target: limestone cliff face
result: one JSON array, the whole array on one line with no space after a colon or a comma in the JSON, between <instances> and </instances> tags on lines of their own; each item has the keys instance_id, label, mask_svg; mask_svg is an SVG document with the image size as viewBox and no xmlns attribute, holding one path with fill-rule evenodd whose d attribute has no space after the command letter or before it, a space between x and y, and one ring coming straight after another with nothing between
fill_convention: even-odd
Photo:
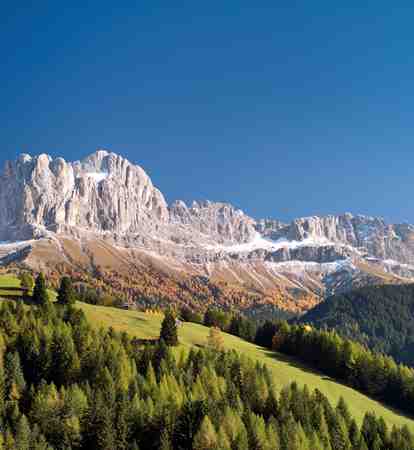
<instances>
[{"instance_id":1,"label":"limestone cliff face","mask_svg":"<svg viewBox=\"0 0 414 450\"><path fill-rule=\"evenodd\" d=\"M167 248L178 243L189 246L239 243L250 241L255 232L253 220L229 204L205 201L193 203L190 208L181 201L174 202L169 208L161 192L155 187L143 169L116 154L101 150L80 161L70 163L61 158L54 159L44 154L34 157L22 154L17 161L7 162L4 172L0 178L0 206L5 213L0 216L0 240L11 240L35 238L56 233L64 233L78 237L105 234L122 244L153 246L156 241L164 241Z\"/></svg>"},{"instance_id":2,"label":"limestone cliff face","mask_svg":"<svg viewBox=\"0 0 414 450\"><path fill-rule=\"evenodd\" d=\"M255 234L254 220L246 215L241 211L226 203L216 203L208 201L198 202L194 201L190 208L182 201L177 201L172 204L170 209L172 225L182 225L193 231L196 235L201 234L210 237L212 241L221 244L243 243L251 241Z\"/></svg>"},{"instance_id":3,"label":"limestone cliff face","mask_svg":"<svg viewBox=\"0 0 414 450\"><path fill-rule=\"evenodd\" d=\"M348 213L340 216L310 217L297 219L288 225L281 228L274 234L274 238L284 237L289 239L301 241L306 239L325 240L335 244L344 244L357 250L363 255L383 259L390 259L409 264L414 264L414 226L406 224L389 225L381 218L360 215L354 216Z\"/></svg>"},{"instance_id":4,"label":"limestone cliff face","mask_svg":"<svg viewBox=\"0 0 414 450\"><path fill-rule=\"evenodd\" d=\"M81 162L68 163L62 158L53 159L47 155L41 155L33 158L28 155L22 155L16 162L7 162L4 173L0 179L0 207L7 213L0 217L0 232L1 239L23 238L45 234L49 231L56 232L75 230L79 232L98 233L106 232L125 234L141 233L144 229L149 232L155 223L167 223L169 219L169 212L163 195L155 188L143 169L132 164L118 155L104 151L98 151Z\"/></svg>"}]
</instances>

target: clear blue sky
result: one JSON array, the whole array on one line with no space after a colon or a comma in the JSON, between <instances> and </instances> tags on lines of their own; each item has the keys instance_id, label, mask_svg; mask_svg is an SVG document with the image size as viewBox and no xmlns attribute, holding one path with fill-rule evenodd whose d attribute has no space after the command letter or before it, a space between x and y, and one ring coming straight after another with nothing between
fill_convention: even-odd
<instances>
[{"instance_id":1,"label":"clear blue sky","mask_svg":"<svg viewBox=\"0 0 414 450\"><path fill-rule=\"evenodd\" d=\"M269 1L142 1L22 2L18 0L2 4L0 19L1 68L0 73L0 164L24 151L33 154L45 152L74 161L100 147L115 151L142 165L169 200L180 199L228 200L255 217L277 217L284 220L303 215L349 212L383 216L390 221L414 221L414 55L414 9L409 2Z\"/></svg>"}]
</instances>

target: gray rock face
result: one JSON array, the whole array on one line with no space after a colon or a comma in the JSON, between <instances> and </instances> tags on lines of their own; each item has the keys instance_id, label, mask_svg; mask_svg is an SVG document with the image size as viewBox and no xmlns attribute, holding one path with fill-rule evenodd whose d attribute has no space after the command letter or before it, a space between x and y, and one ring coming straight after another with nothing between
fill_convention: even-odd
<instances>
[{"instance_id":1,"label":"gray rock face","mask_svg":"<svg viewBox=\"0 0 414 450\"><path fill-rule=\"evenodd\" d=\"M213 241L221 244L242 243L251 241L255 235L254 220L244 214L241 210L235 209L232 205L223 203L214 203L209 201L199 202L194 202L190 208L182 201L176 201L170 206L171 224L184 225L188 227L197 234L201 234L209 236Z\"/></svg>"},{"instance_id":2,"label":"gray rock face","mask_svg":"<svg viewBox=\"0 0 414 450\"><path fill-rule=\"evenodd\" d=\"M135 234L151 228L153 222L168 223L169 213L164 197L152 184L150 179L140 167L133 165L118 155L103 151L99 151L80 162L68 163L60 157L54 160L47 155L41 155L34 158L23 154L16 162L7 162L4 173L0 179L0 206L7 214L0 216L0 231L2 239L12 239L21 233L21 237L26 237L31 231L33 236L42 235L48 231L59 232L74 229L86 230L93 233L109 232L123 234Z\"/></svg>"},{"instance_id":3,"label":"gray rock face","mask_svg":"<svg viewBox=\"0 0 414 450\"><path fill-rule=\"evenodd\" d=\"M305 239L326 240L334 244L343 244L358 250L361 255L370 256L382 259L390 259L409 264L414 264L414 226L406 224L389 225L381 218L358 215L354 216L348 213L340 216L311 217L296 219L290 224L281 228L274 234L274 238L284 238L301 241Z\"/></svg>"},{"instance_id":4,"label":"gray rock face","mask_svg":"<svg viewBox=\"0 0 414 450\"><path fill-rule=\"evenodd\" d=\"M199 243L208 245L247 242L255 235L254 221L229 204L208 202L194 202L190 208L181 201L174 202L169 209L162 194L153 184L142 168L113 153L101 150L80 161L70 163L61 158L54 159L44 154L34 157L22 154L17 161L6 163L4 172L0 178L0 207L5 213L0 216L0 240L30 239L54 233L67 233L75 236L108 234L121 243L151 246L157 241L166 241L166 246L179 244L195 246Z\"/></svg>"},{"instance_id":5,"label":"gray rock face","mask_svg":"<svg viewBox=\"0 0 414 450\"><path fill-rule=\"evenodd\" d=\"M287 226L286 224L280 221L273 219L262 219L256 222L256 230L263 236L270 239L275 240L279 238L281 230L285 229Z\"/></svg>"},{"instance_id":6,"label":"gray rock face","mask_svg":"<svg viewBox=\"0 0 414 450\"><path fill-rule=\"evenodd\" d=\"M321 246L304 246L292 249L286 248L282 248L274 252L268 253L265 258L266 261L279 262L293 261L316 262L321 264L324 263L329 263L346 259L354 256L354 252L346 247L330 245L325 245Z\"/></svg>"}]
</instances>

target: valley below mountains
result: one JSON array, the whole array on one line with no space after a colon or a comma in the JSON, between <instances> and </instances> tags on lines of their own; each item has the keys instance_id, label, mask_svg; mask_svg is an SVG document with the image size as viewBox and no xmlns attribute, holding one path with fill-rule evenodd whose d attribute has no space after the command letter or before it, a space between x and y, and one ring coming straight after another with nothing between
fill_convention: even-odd
<instances>
[{"instance_id":1,"label":"valley below mountains","mask_svg":"<svg viewBox=\"0 0 414 450\"><path fill-rule=\"evenodd\" d=\"M257 314L270 314L272 309L300 313L314 306L326 296L373 284L404 283L414 282L414 226L409 224L388 224L381 218L347 214L336 216L298 218L287 224L273 219L254 219L230 204L210 201L194 201L190 206L179 200L169 204L142 168L114 153L99 150L82 160L73 163L43 154L35 157L23 154L15 161L8 161L0 178L0 263L4 266L23 266L53 274L70 273L75 279L90 283L92 279L113 280L112 290L123 295L131 302L139 300L162 302L174 301L201 306L215 303Z\"/></svg>"}]
</instances>

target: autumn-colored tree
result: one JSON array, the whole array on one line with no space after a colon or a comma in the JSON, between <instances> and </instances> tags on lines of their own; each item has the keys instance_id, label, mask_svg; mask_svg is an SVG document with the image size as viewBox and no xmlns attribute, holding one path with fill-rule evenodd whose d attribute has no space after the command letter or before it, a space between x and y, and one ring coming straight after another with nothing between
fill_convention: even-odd
<instances>
[{"instance_id":1,"label":"autumn-colored tree","mask_svg":"<svg viewBox=\"0 0 414 450\"><path fill-rule=\"evenodd\" d=\"M221 332L219 328L215 327L211 327L207 339L207 346L211 349L218 351L222 351L224 348L224 339Z\"/></svg>"}]
</instances>

